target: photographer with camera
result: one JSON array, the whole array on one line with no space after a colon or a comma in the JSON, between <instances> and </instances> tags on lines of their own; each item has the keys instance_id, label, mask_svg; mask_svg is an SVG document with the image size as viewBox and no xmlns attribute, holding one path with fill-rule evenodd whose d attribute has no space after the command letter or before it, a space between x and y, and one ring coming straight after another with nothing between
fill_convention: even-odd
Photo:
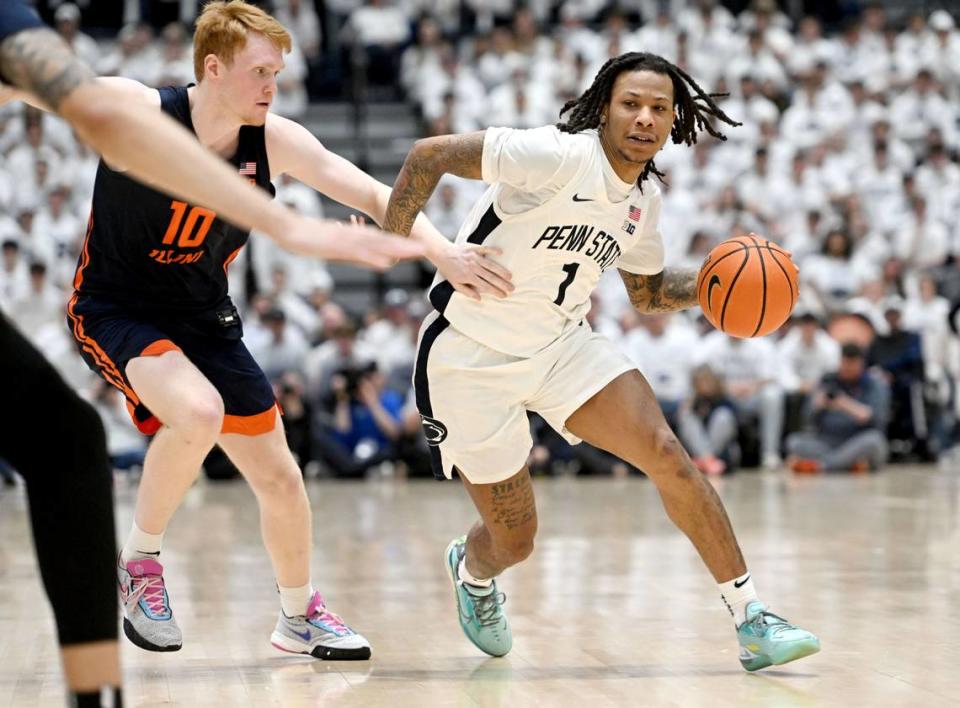
<instances>
[{"instance_id":1,"label":"photographer with camera","mask_svg":"<svg viewBox=\"0 0 960 708\"><path fill-rule=\"evenodd\" d=\"M855 343L847 343L842 346L840 364L837 373L825 375L810 399L806 416L811 430L790 434L787 439L788 464L795 472L844 471L860 471L875 470L887 461L888 447L885 432L890 410L890 393L888 385L882 378L867 370L865 351Z\"/></svg>"},{"instance_id":2,"label":"photographer with camera","mask_svg":"<svg viewBox=\"0 0 960 708\"><path fill-rule=\"evenodd\" d=\"M392 458L394 451L394 443L401 435L401 415L404 401L401 394L385 387L385 378L374 361L361 365L351 364L337 371L330 379L330 390L325 407L329 415L328 422L320 425L314 434L314 448L320 460L329 467L335 477L361 477L370 468Z\"/></svg>"}]
</instances>

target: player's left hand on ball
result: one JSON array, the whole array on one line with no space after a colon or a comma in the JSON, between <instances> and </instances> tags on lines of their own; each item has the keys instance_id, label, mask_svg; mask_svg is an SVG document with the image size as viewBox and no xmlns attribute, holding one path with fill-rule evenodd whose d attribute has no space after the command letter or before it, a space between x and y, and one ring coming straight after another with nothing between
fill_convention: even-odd
<instances>
[{"instance_id":1,"label":"player's left hand on ball","mask_svg":"<svg viewBox=\"0 0 960 708\"><path fill-rule=\"evenodd\" d=\"M468 244L452 244L437 260L436 265L441 273L457 291L475 300L480 300L482 295L491 295L502 298L508 296L514 289L512 282L512 273L494 260L494 256L503 255L499 248Z\"/></svg>"}]
</instances>

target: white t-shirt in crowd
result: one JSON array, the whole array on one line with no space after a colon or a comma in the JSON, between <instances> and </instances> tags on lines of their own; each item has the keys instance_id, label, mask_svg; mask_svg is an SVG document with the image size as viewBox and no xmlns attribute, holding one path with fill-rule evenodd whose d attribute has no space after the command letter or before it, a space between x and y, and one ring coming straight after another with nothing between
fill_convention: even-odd
<instances>
[{"instance_id":1,"label":"white t-shirt in crowd","mask_svg":"<svg viewBox=\"0 0 960 708\"><path fill-rule=\"evenodd\" d=\"M709 364L714 370L723 376L727 384L753 382L779 382L781 372L779 355L773 343L767 338L737 339L717 330L703 338L701 347L697 352L697 364Z\"/></svg>"},{"instance_id":2,"label":"white t-shirt in crowd","mask_svg":"<svg viewBox=\"0 0 960 708\"><path fill-rule=\"evenodd\" d=\"M695 353L700 339L693 327L676 318L660 336L654 336L647 330L639 327L630 331L624 339L624 350L637 365L652 387L658 399L672 401L681 401L687 398L690 391L691 373L695 365Z\"/></svg>"},{"instance_id":3,"label":"white t-shirt in crowd","mask_svg":"<svg viewBox=\"0 0 960 708\"><path fill-rule=\"evenodd\" d=\"M479 303L458 293L438 275L430 294L431 303L462 333L491 348L516 356L526 357L534 355L583 322L590 307L590 298L604 270L614 267L636 274L656 274L663 270L664 249L658 226L661 193L653 181L645 181L643 193L635 183L622 182L607 160L595 130L569 134L550 126L527 130L491 128L486 131L482 159L482 178L491 185L474 207L458 233L457 243L481 243L503 249L497 260L512 272L515 291L506 299L486 297Z\"/></svg>"},{"instance_id":4,"label":"white t-shirt in crowd","mask_svg":"<svg viewBox=\"0 0 960 708\"><path fill-rule=\"evenodd\" d=\"M796 328L787 334L777 345L784 367L784 388L789 391L796 390L803 384L816 385L825 374L836 371L839 365L840 353L840 344L823 330L817 330L810 345L804 342L800 328Z\"/></svg>"}]
</instances>

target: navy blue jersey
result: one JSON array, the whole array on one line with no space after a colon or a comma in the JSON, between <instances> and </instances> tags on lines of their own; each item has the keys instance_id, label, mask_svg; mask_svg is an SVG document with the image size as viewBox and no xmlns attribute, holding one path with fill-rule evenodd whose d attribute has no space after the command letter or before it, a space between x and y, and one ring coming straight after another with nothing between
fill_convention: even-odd
<instances>
[{"instance_id":1,"label":"navy blue jersey","mask_svg":"<svg viewBox=\"0 0 960 708\"><path fill-rule=\"evenodd\" d=\"M45 26L33 10L24 3L18 0L5 0L0 3L0 42L12 35L24 30L37 28ZM0 71L0 81L11 83L5 78Z\"/></svg>"},{"instance_id":2,"label":"navy blue jersey","mask_svg":"<svg viewBox=\"0 0 960 708\"><path fill-rule=\"evenodd\" d=\"M96 178L90 222L73 284L78 295L90 295L139 309L187 313L205 311L218 306L227 296L226 267L248 240L249 232L219 218L213 210L187 203L158 191L112 169L101 160ZM242 126L236 153L228 160L242 176L273 195L263 127ZM193 132L187 87L169 87L159 89L163 111ZM180 158L171 154L168 159L177 165ZM192 166L180 162L181 169L189 170Z\"/></svg>"}]
</instances>

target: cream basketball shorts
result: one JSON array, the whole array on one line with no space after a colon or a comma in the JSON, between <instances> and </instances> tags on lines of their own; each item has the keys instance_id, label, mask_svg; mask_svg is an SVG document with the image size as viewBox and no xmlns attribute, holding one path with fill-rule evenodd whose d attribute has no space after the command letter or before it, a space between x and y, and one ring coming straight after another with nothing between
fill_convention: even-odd
<instances>
[{"instance_id":1,"label":"cream basketball shorts","mask_svg":"<svg viewBox=\"0 0 960 708\"><path fill-rule=\"evenodd\" d=\"M576 410L621 374L638 367L606 337L593 332L586 323L572 328L531 358L517 357L490 348L457 331L438 311L427 316L420 331L414 375L416 401L431 456L433 471L437 479L451 478L454 467L473 484L493 484L513 476L525 465L533 443L526 412L536 412L572 445L582 441L566 429L566 421Z\"/></svg>"}]
</instances>

